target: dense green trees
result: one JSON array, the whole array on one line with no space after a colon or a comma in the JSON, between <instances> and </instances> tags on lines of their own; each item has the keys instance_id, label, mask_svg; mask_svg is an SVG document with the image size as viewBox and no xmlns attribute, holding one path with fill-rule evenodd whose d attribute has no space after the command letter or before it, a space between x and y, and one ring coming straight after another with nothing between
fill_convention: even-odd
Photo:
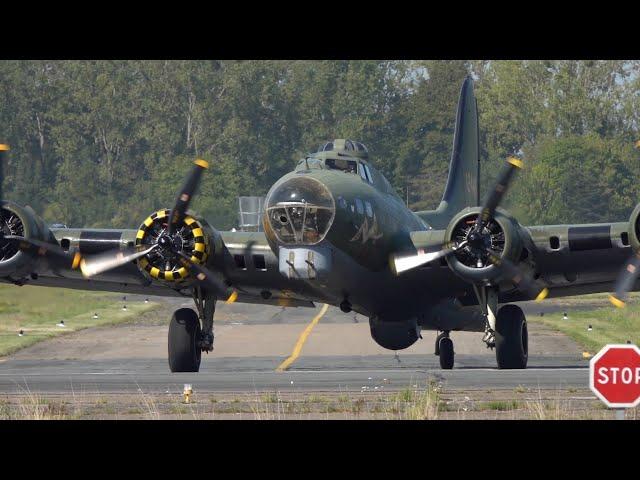
<instances>
[{"instance_id":1,"label":"dense green trees","mask_svg":"<svg viewBox=\"0 0 640 480\"><path fill-rule=\"evenodd\" d=\"M484 187L490 183L507 154L522 154L527 167L508 198L508 206L523 223L595 221L625 218L640 197L638 182L640 151L632 147L638 136L640 62L595 61L1 61L0 66L0 138L12 146L5 187L7 198L34 206L46 219L76 226L135 227L151 210L170 205L189 164L197 155L211 161L212 171L203 177L202 192L193 207L219 228L230 228L236 223L237 195L265 194L271 184L299 159L325 141L343 136L367 143L375 163L414 209L435 208L442 194L450 155L458 92L465 74L474 73L479 106Z\"/></svg>"}]
</instances>

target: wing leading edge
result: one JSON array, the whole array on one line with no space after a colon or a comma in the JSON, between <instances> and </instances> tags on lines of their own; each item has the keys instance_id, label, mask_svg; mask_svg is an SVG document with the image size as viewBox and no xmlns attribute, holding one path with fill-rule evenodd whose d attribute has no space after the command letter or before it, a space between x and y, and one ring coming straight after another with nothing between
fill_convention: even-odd
<instances>
[{"instance_id":1,"label":"wing leading edge","mask_svg":"<svg viewBox=\"0 0 640 480\"><path fill-rule=\"evenodd\" d=\"M313 302L299 295L294 294L290 280L279 274L277 257L273 254L262 232L218 232L220 238L215 244L216 253L212 257L209 264L214 271L238 289L237 302L296 307L314 307ZM191 296L191 286L171 288L162 282L153 280L142 273L134 261L88 279L84 278L79 270L68 268L53 268L46 262L42 262L31 279L24 284L77 289L163 296ZM76 229L63 228L51 230L56 242L72 255L78 251L82 256L99 254L108 250L129 248L134 244L138 230L130 229ZM7 283L11 283L11 279L0 279Z\"/></svg>"}]
</instances>

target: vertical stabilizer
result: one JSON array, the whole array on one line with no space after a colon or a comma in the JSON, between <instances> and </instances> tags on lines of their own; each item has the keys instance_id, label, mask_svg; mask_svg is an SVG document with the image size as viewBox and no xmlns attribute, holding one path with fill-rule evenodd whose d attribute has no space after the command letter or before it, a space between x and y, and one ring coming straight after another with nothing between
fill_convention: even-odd
<instances>
[{"instance_id":1,"label":"vertical stabilizer","mask_svg":"<svg viewBox=\"0 0 640 480\"><path fill-rule=\"evenodd\" d=\"M471 77L467 77L464 82L461 91L458 105L452 155L449 171L449 175L442 201L449 207L458 211L468 206L479 206L479 140L477 104L473 89L473 81Z\"/></svg>"},{"instance_id":2,"label":"vertical stabilizer","mask_svg":"<svg viewBox=\"0 0 640 480\"><path fill-rule=\"evenodd\" d=\"M479 176L480 172L479 153L479 137L477 104L473 88L473 80L469 75L463 83L460 94L457 111L452 153L449 170L449 174L443 197L436 211L417 213L435 228L443 228L454 214L466 207L479 205Z\"/></svg>"}]
</instances>

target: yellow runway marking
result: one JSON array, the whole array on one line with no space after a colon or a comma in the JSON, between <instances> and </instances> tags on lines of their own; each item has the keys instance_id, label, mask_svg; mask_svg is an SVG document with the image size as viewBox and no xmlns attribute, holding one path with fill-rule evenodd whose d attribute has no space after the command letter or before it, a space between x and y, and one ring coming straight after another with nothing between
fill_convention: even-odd
<instances>
[{"instance_id":1,"label":"yellow runway marking","mask_svg":"<svg viewBox=\"0 0 640 480\"><path fill-rule=\"evenodd\" d=\"M295 346L291 355L284 361L280 364L276 370L281 372L287 370L290 366L299 356L303 346L312 330L319 321L326 313L328 309L329 305L325 303L319 313L315 316L311 322L305 329L301 334Z\"/></svg>"}]
</instances>

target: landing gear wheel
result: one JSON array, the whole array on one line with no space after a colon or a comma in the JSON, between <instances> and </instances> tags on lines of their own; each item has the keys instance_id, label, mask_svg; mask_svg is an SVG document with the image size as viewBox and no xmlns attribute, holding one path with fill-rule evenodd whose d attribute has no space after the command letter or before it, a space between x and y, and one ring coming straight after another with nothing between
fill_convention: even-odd
<instances>
[{"instance_id":1,"label":"landing gear wheel","mask_svg":"<svg viewBox=\"0 0 640 480\"><path fill-rule=\"evenodd\" d=\"M199 343L201 332L200 322L195 311L187 308L183 308L175 311L170 322L168 340L168 354L169 364L171 372L198 372L201 360L201 351Z\"/></svg>"},{"instance_id":2,"label":"landing gear wheel","mask_svg":"<svg viewBox=\"0 0 640 480\"><path fill-rule=\"evenodd\" d=\"M454 365L454 350L453 341L448 337L441 337L438 343L440 365L442 369L452 369Z\"/></svg>"},{"instance_id":3,"label":"landing gear wheel","mask_svg":"<svg viewBox=\"0 0 640 480\"><path fill-rule=\"evenodd\" d=\"M443 331L437 335L435 342L435 350L434 354L437 356L441 355L440 354L440 349L439 351L440 345L440 340L445 337L449 337L449 332L445 332Z\"/></svg>"},{"instance_id":4,"label":"landing gear wheel","mask_svg":"<svg viewBox=\"0 0 640 480\"><path fill-rule=\"evenodd\" d=\"M498 312L496 319L495 341L496 345L496 356L498 368L503 369L522 369L526 368L528 359L528 334L526 318L521 308L515 305L504 305Z\"/></svg>"}]
</instances>

